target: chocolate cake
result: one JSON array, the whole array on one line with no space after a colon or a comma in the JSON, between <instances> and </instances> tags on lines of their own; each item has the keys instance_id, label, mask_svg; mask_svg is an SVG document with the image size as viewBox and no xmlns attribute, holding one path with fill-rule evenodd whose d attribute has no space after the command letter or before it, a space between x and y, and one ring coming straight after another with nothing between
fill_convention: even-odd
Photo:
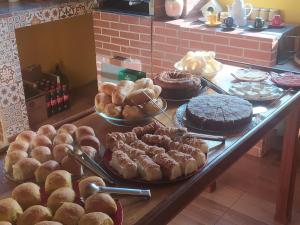
<instances>
[{"instance_id":1,"label":"chocolate cake","mask_svg":"<svg viewBox=\"0 0 300 225\"><path fill-rule=\"evenodd\" d=\"M192 98L188 104L186 110L186 117L189 122L194 124L194 126L198 126L199 128L216 131L229 131L233 129L239 128L247 124L251 121L252 117L252 104L246 100L240 98L235 96L224 95L218 94L207 95L199 96Z\"/></svg>"}]
</instances>

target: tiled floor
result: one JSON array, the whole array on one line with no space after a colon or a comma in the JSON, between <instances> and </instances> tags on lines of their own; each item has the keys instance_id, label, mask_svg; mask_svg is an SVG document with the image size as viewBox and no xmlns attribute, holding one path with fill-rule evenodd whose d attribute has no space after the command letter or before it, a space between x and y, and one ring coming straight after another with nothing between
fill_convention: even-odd
<instances>
[{"instance_id":1,"label":"tiled floor","mask_svg":"<svg viewBox=\"0 0 300 225\"><path fill-rule=\"evenodd\" d=\"M273 217L275 208L276 191L276 187L278 180L278 175L280 159L280 152L273 151L268 153L265 157L260 159L247 155L242 158L219 179L216 192L212 193L203 193L175 218L168 225L274 225ZM291 225L300 225L300 169L298 166L293 214Z\"/></svg>"}]
</instances>

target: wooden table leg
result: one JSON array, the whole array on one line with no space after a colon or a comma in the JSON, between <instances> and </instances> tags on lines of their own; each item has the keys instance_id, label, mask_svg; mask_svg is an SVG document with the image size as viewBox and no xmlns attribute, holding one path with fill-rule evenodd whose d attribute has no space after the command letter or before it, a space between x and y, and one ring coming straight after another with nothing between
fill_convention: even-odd
<instances>
[{"instance_id":1,"label":"wooden table leg","mask_svg":"<svg viewBox=\"0 0 300 225\"><path fill-rule=\"evenodd\" d=\"M296 108L287 116L286 123L284 134L283 147L279 177L279 189L277 195L276 210L274 220L281 224L287 224L291 218L293 201L296 173L296 169L297 151L299 151L298 134L299 130L300 118L300 110Z\"/></svg>"}]
</instances>

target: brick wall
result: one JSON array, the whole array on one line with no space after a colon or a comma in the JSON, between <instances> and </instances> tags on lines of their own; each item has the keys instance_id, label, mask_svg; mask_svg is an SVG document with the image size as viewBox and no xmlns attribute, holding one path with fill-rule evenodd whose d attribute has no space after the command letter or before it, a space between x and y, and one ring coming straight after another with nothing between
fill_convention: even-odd
<instances>
[{"instance_id":1,"label":"brick wall","mask_svg":"<svg viewBox=\"0 0 300 225\"><path fill-rule=\"evenodd\" d=\"M94 11L93 15L95 44L97 59L103 59L103 57L107 57L111 58L117 56L130 57L139 60L142 65L142 70L148 73L151 73L151 21L152 23L151 17L137 16L131 16L119 14L104 12ZM99 67L101 62L97 61Z\"/></svg>"}]
</instances>

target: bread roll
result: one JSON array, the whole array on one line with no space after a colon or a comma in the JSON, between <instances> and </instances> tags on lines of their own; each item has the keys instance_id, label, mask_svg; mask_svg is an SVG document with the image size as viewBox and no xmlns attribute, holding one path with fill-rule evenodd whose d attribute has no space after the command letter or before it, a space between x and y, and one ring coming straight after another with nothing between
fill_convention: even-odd
<instances>
[{"instance_id":1,"label":"bread roll","mask_svg":"<svg viewBox=\"0 0 300 225\"><path fill-rule=\"evenodd\" d=\"M112 103L119 106L122 106L128 94L133 90L134 86L134 82L126 80L121 80L118 84L117 88L116 89L112 94Z\"/></svg>"},{"instance_id":2,"label":"bread roll","mask_svg":"<svg viewBox=\"0 0 300 225\"><path fill-rule=\"evenodd\" d=\"M89 135L95 136L95 132L94 132L93 128L92 128L88 126L80 126L80 128L79 126L75 132L75 136L77 140L84 136Z\"/></svg>"},{"instance_id":3,"label":"bread roll","mask_svg":"<svg viewBox=\"0 0 300 225\"><path fill-rule=\"evenodd\" d=\"M19 151L16 151L8 152L6 156L5 157L4 165L4 169L7 173L11 173L12 171L13 165L19 161L21 159L29 157L27 152L18 150Z\"/></svg>"},{"instance_id":4,"label":"bread roll","mask_svg":"<svg viewBox=\"0 0 300 225\"><path fill-rule=\"evenodd\" d=\"M79 205L78 204L65 202L58 208L54 216L53 220L56 221L60 222L65 225L77 225L81 217L85 212L83 208Z\"/></svg>"},{"instance_id":5,"label":"bread roll","mask_svg":"<svg viewBox=\"0 0 300 225\"><path fill-rule=\"evenodd\" d=\"M94 213L89 213L82 216L78 224L79 225L114 225L114 223L112 219L106 214L101 212L92 212Z\"/></svg>"},{"instance_id":6,"label":"bread roll","mask_svg":"<svg viewBox=\"0 0 300 225\"><path fill-rule=\"evenodd\" d=\"M55 127L49 124L45 125L44 125L39 128L37 132L38 135L44 135L46 136L52 141L55 136L56 136L57 132L55 128L53 128Z\"/></svg>"},{"instance_id":7,"label":"bread roll","mask_svg":"<svg viewBox=\"0 0 300 225\"><path fill-rule=\"evenodd\" d=\"M37 160L33 158L22 158L24 159L20 159L17 163L13 165L13 176L15 180L22 181L29 179L34 177L34 173L36 169L40 166L40 162Z\"/></svg>"},{"instance_id":8,"label":"bread roll","mask_svg":"<svg viewBox=\"0 0 300 225\"><path fill-rule=\"evenodd\" d=\"M31 154L31 157L36 159L40 162L42 163L52 159L52 155L51 150L47 147L43 146L40 146L36 147L32 150L30 154Z\"/></svg>"},{"instance_id":9,"label":"bread roll","mask_svg":"<svg viewBox=\"0 0 300 225\"><path fill-rule=\"evenodd\" d=\"M143 88L145 89L140 89L133 91L127 96L126 101L128 104L135 105L141 105L147 102L148 102L155 97L155 93L153 89L147 88Z\"/></svg>"},{"instance_id":10,"label":"bread roll","mask_svg":"<svg viewBox=\"0 0 300 225\"><path fill-rule=\"evenodd\" d=\"M107 115L112 117L116 117L117 118L121 116L122 111L122 107L120 106L118 106L112 103L108 104L106 104L103 112Z\"/></svg>"},{"instance_id":11,"label":"bread roll","mask_svg":"<svg viewBox=\"0 0 300 225\"><path fill-rule=\"evenodd\" d=\"M47 201L47 207L51 209L53 211L51 212L56 212L57 209L65 202L74 202L75 200L75 193L73 189L67 187L63 187L54 191L49 197Z\"/></svg>"},{"instance_id":12,"label":"bread roll","mask_svg":"<svg viewBox=\"0 0 300 225\"><path fill-rule=\"evenodd\" d=\"M34 225L64 225L62 223L53 221L41 221L43 222L39 222Z\"/></svg>"},{"instance_id":13,"label":"bread roll","mask_svg":"<svg viewBox=\"0 0 300 225\"><path fill-rule=\"evenodd\" d=\"M49 160L49 161L43 163L36 169L34 175L35 173L35 179L37 183L43 183L45 182L48 175L52 172L61 168L59 163L57 161L53 160Z\"/></svg>"},{"instance_id":14,"label":"bread roll","mask_svg":"<svg viewBox=\"0 0 300 225\"><path fill-rule=\"evenodd\" d=\"M43 206L39 205L34 205L25 210L23 214L19 217L17 224L18 225L33 225L37 223L38 222L46 220L51 220L52 216L52 214L49 209Z\"/></svg>"},{"instance_id":15,"label":"bread roll","mask_svg":"<svg viewBox=\"0 0 300 225\"><path fill-rule=\"evenodd\" d=\"M63 125L58 129L57 134L66 133L70 134L73 138L76 130L77 130L77 126L76 126L73 124L65 124Z\"/></svg>"},{"instance_id":16,"label":"bread roll","mask_svg":"<svg viewBox=\"0 0 300 225\"><path fill-rule=\"evenodd\" d=\"M104 110L106 105L112 103L112 101L111 96L108 95L104 93L98 93L95 97L95 106L97 111L100 112L104 112Z\"/></svg>"},{"instance_id":17,"label":"bread roll","mask_svg":"<svg viewBox=\"0 0 300 225\"><path fill-rule=\"evenodd\" d=\"M104 83L100 84L99 88L99 92L105 93L107 95L112 96L112 94L117 88L117 84L110 82L102 82Z\"/></svg>"},{"instance_id":18,"label":"bread roll","mask_svg":"<svg viewBox=\"0 0 300 225\"><path fill-rule=\"evenodd\" d=\"M100 143L97 137L89 135L88 135L81 137L78 141L79 145L82 146L90 146L92 147L98 151L100 150Z\"/></svg>"},{"instance_id":19,"label":"bread roll","mask_svg":"<svg viewBox=\"0 0 300 225\"><path fill-rule=\"evenodd\" d=\"M53 149L53 156L54 160L55 160L60 163L64 157L68 155L68 151L71 150L73 150L73 146L72 146L68 144L58 144L60 145L56 145Z\"/></svg>"},{"instance_id":20,"label":"bread roll","mask_svg":"<svg viewBox=\"0 0 300 225\"><path fill-rule=\"evenodd\" d=\"M40 146L45 146L51 149L52 147L52 143L51 141L47 136L43 135L38 135L35 137L34 138L32 142L32 148L34 148Z\"/></svg>"},{"instance_id":21,"label":"bread roll","mask_svg":"<svg viewBox=\"0 0 300 225\"><path fill-rule=\"evenodd\" d=\"M23 211L21 207L17 201L12 198L7 198L3 199L0 199L0 221L7 221L12 223L16 222L18 218L23 212Z\"/></svg>"},{"instance_id":22,"label":"bread roll","mask_svg":"<svg viewBox=\"0 0 300 225\"><path fill-rule=\"evenodd\" d=\"M108 214L108 215L113 217L115 214L117 210L117 206L115 201L114 200L109 194L103 193L96 193L86 199L85 204L85 209L87 213L94 212L102 212Z\"/></svg>"},{"instance_id":23,"label":"bread roll","mask_svg":"<svg viewBox=\"0 0 300 225\"><path fill-rule=\"evenodd\" d=\"M79 177L83 175L83 168L81 164L74 159L68 156L65 156L61 162L62 169L66 170L74 176Z\"/></svg>"},{"instance_id":24,"label":"bread roll","mask_svg":"<svg viewBox=\"0 0 300 225\"><path fill-rule=\"evenodd\" d=\"M19 151L23 151L27 152L29 148L29 144L27 142L19 141L15 141L11 143L10 144L8 148L7 152Z\"/></svg>"},{"instance_id":25,"label":"bread roll","mask_svg":"<svg viewBox=\"0 0 300 225\"><path fill-rule=\"evenodd\" d=\"M135 90L147 88L153 89L154 86L153 81L151 78L142 78L140 79L135 81L134 88L133 90Z\"/></svg>"},{"instance_id":26,"label":"bread roll","mask_svg":"<svg viewBox=\"0 0 300 225\"><path fill-rule=\"evenodd\" d=\"M153 89L155 94L154 97L155 99L159 97L162 91L162 88L160 86L156 85L154 85Z\"/></svg>"},{"instance_id":27,"label":"bread roll","mask_svg":"<svg viewBox=\"0 0 300 225\"><path fill-rule=\"evenodd\" d=\"M102 178L101 178L97 176L92 176L85 178L80 181L78 185L80 194L81 197L86 198L90 196L89 187L89 186L91 183L95 183L98 186L105 186L105 183Z\"/></svg>"},{"instance_id":28,"label":"bread roll","mask_svg":"<svg viewBox=\"0 0 300 225\"><path fill-rule=\"evenodd\" d=\"M68 171L62 170L57 170L55 171L54 171L47 176L45 184L45 189L46 193L51 193L57 189L63 187L67 187L72 188L72 182L71 175Z\"/></svg>"},{"instance_id":29,"label":"bread roll","mask_svg":"<svg viewBox=\"0 0 300 225\"><path fill-rule=\"evenodd\" d=\"M92 159L94 159L96 157L97 151L96 149L90 146L81 146L81 150L86 154Z\"/></svg>"},{"instance_id":30,"label":"bread roll","mask_svg":"<svg viewBox=\"0 0 300 225\"><path fill-rule=\"evenodd\" d=\"M41 200L40 187L37 185L31 182L27 182L19 185L17 187L16 186L12 192L12 196L21 206L23 210L25 210L31 206L41 204Z\"/></svg>"},{"instance_id":31,"label":"bread roll","mask_svg":"<svg viewBox=\"0 0 300 225\"><path fill-rule=\"evenodd\" d=\"M161 111L159 110L163 108L163 103L162 99L158 98L159 99L153 99L154 103L151 101L150 101L143 105L143 108L146 114L151 115L155 114Z\"/></svg>"},{"instance_id":32,"label":"bread roll","mask_svg":"<svg viewBox=\"0 0 300 225\"><path fill-rule=\"evenodd\" d=\"M56 135L53 140L53 146L55 146L59 144L70 144L70 146L73 142L73 139L71 135L67 133L63 133Z\"/></svg>"},{"instance_id":33,"label":"bread roll","mask_svg":"<svg viewBox=\"0 0 300 225\"><path fill-rule=\"evenodd\" d=\"M16 140L16 141L20 141L25 142L29 144L29 148L30 146L30 145L34 137L37 135L36 132L29 130L25 131L24 131L17 135Z\"/></svg>"},{"instance_id":34,"label":"bread roll","mask_svg":"<svg viewBox=\"0 0 300 225\"><path fill-rule=\"evenodd\" d=\"M141 119L145 116L144 114L139 107L135 106L132 106L126 105L123 110L122 114L124 118L124 119L129 120L136 120Z\"/></svg>"}]
</instances>

